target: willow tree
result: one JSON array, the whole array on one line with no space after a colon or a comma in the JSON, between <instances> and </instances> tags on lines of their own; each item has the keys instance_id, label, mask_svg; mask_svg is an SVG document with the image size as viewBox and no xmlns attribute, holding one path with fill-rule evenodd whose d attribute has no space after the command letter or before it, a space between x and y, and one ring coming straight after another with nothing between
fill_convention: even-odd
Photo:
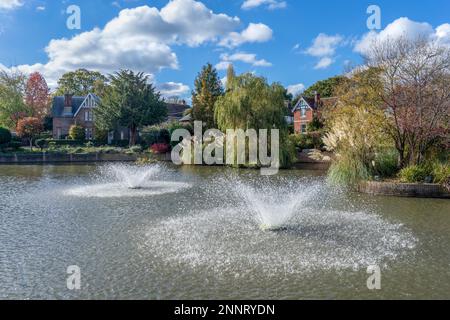
<instances>
[{"instance_id":1,"label":"willow tree","mask_svg":"<svg viewBox=\"0 0 450 320\"><path fill-rule=\"evenodd\" d=\"M229 129L242 129L244 130L253 129L257 132L262 129L276 129L280 130L280 135L281 159L282 165L288 165L292 159L288 145L287 134L288 136L287 124L285 119L286 113L286 109L284 103L284 95L285 91L283 86L277 83L269 84L265 78L247 73L239 76L235 76L232 83L227 84L227 92L217 100L215 108L215 119L220 130L224 132Z\"/></svg>"},{"instance_id":2,"label":"willow tree","mask_svg":"<svg viewBox=\"0 0 450 320\"><path fill-rule=\"evenodd\" d=\"M216 69L209 63L203 67L201 72L198 75L195 81L195 88L192 94L192 102L193 106L192 113L193 119L205 123L208 128L215 128L214 115L215 111L214 110L216 101L223 93L222 85Z\"/></svg>"},{"instance_id":3,"label":"willow tree","mask_svg":"<svg viewBox=\"0 0 450 320\"><path fill-rule=\"evenodd\" d=\"M148 83L148 77L141 73L135 73L129 70L123 70L110 76L110 86L107 87L107 91L99 106L95 109L97 126L102 130L110 130L120 126L127 127L130 131L130 145L135 145L137 138L137 129L145 126L159 124L165 120L167 116L167 108L159 92L156 91L153 85Z\"/></svg>"}]
</instances>

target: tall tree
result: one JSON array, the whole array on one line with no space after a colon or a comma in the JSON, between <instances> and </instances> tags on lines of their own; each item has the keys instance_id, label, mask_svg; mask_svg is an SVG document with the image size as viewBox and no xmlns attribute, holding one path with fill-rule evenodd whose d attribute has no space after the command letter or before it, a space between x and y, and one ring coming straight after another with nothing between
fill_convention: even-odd
<instances>
[{"instance_id":1,"label":"tall tree","mask_svg":"<svg viewBox=\"0 0 450 320\"><path fill-rule=\"evenodd\" d=\"M42 75L38 72L30 74L29 78L28 78L25 90L25 101L31 112L33 117L43 120L45 116L49 114L50 98L50 91L46 81Z\"/></svg>"},{"instance_id":2,"label":"tall tree","mask_svg":"<svg viewBox=\"0 0 450 320\"><path fill-rule=\"evenodd\" d=\"M109 77L110 83L106 90L107 91L100 104L95 110L96 118L96 124L100 130L110 130L120 126L124 126L130 129L130 145L136 145L138 128L149 125L154 125L163 122L167 116L167 107L160 95L155 89L153 85L148 83L148 77L141 73L135 73L129 70L122 70Z\"/></svg>"},{"instance_id":3,"label":"tall tree","mask_svg":"<svg viewBox=\"0 0 450 320\"><path fill-rule=\"evenodd\" d=\"M419 164L424 161L428 150L440 142L448 142L450 113L450 49L436 41L420 38L412 39L401 38L372 43L371 50L365 55L368 67L381 70L380 79L382 84L373 86L382 101L382 106L387 116L388 131L394 142L400 157L400 166L404 167L411 164Z\"/></svg>"},{"instance_id":4,"label":"tall tree","mask_svg":"<svg viewBox=\"0 0 450 320\"><path fill-rule=\"evenodd\" d=\"M209 129L215 127L214 115L215 109L215 103L220 96L223 95L223 90L222 85L216 69L209 63L203 67L201 72L198 75L195 81L195 89L192 94L193 111L192 114L194 120L204 122Z\"/></svg>"},{"instance_id":5,"label":"tall tree","mask_svg":"<svg viewBox=\"0 0 450 320\"><path fill-rule=\"evenodd\" d=\"M104 85L106 81L107 83L107 78L99 72L83 69L79 69L72 72L68 72L63 75L58 81L58 88L55 95L63 95L67 93L80 96L84 96L90 93L94 93L101 96L104 91Z\"/></svg>"},{"instance_id":6,"label":"tall tree","mask_svg":"<svg viewBox=\"0 0 450 320\"><path fill-rule=\"evenodd\" d=\"M232 88L233 83L236 76L233 64L231 62L228 66L227 71L226 86L226 90L231 90Z\"/></svg>"},{"instance_id":7,"label":"tall tree","mask_svg":"<svg viewBox=\"0 0 450 320\"><path fill-rule=\"evenodd\" d=\"M26 78L22 73L18 72L12 73L13 72L0 71L0 124L10 129L15 129L19 119L30 115L30 110L24 101L24 97Z\"/></svg>"}]
</instances>

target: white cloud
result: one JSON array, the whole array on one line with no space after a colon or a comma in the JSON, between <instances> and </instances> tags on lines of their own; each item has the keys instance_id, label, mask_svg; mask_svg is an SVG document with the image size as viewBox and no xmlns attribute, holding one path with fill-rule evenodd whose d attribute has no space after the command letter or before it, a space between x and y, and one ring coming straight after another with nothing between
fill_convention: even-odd
<instances>
[{"instance_id":1,"label":"white cloud","mask_svg":"<svg viewBox=\"0 0 450 320\"><path fill-rule=\"evenodd\" d=\"M256 23L250 23L248 27L240 33L236 32L232 32L222 39L219 44L223 46L231 48L239 46L245 43L259 43L266 42L272 39L273 35L273 30L266 25L261 23L254 24Z\"/></svg>"},{"instance_id":2,"label":"white cloud","mask_svg":"<svg viewBox=\"0 0 450 320\"><path fill-rule=\"evenodd\" d=\"M305 89L305 85L301 83L297 84L289 85L287 88L288 93L292 94L294 97L302 93Z\"/></svg>"},{"instance_id":3,"label":"white cloud","mask_svg":"<svg viewBox=\"0 0 450 320\"><path fill-rule=\"evenodd\" d=\"M433 29L432 25L426 22L417 22L405 17L401 17L389 24L386 28L379 32L372 31L364 35L356 44L354 48L355 51L364 54L369 50L373 42L382 42L388 39L396 39L402 37L409 39L413 39L420 37L428 38L431 40L436 40L444 44L450 45L450 24L447 23L437 27L436 29Z\"/></svg>"},{"instance_id":4,"label":"white cloud","mask_svg":"<svg viewBox=\"0 0 450 320\"><path fill-rule=\"evenodd\" d=\"M334 63L334 59L329 57L324 57L320 59L315 66L314 69L324 69L328 67L333 63Z\"/></svg>"},{"instance_id":5,"label":"white cloud","mask_svg":"<svg viewBox=\"0 0 450 320\"><path fill-rule=\"evenodd\" d=\"M257 55L255 54L243 52L239 52L230 55L228 54L223 54L221 55L221 59L222 61L218 64L216 66L217 69L222 70L226 69L231 62L243 62L251 65L257 67L269 67L273 64L269 62L264 59L257 59Z\"/></svg>"},{"instance_id":6,"label":"white cloud","mask_svg":"<svg viewBox=\"0 0 450 320\"><path fill-rule=\"evenodd\" d=\"M168 97L178 96L182 96L190 92L190 87L182 83L169 82L165 83L159 84L158 83L157 88L161 93L163 96Z\"/></svg>"},{"instance_id":7,"label":"white cloud","mask_svg":"<svg viewBox=\"0 0 450 320\"><path fill-rule=\"evenodd\" d=\"M20 0L0 0L0 9L9 10L17 8L22 6L23 4L24 3Z\"/></svg>"},{"instance_id":8,"label":"white cloud","mask_svg":"<svg viewBox=\"0 0 450 320\"><path fill-rule=\"evenodd\" d=\"M319 57L330 56L334 55L336 50L339 45L343 42L344 38L339 35L331 36L321 33L313 40L312 46L307 49L306 53L312 56Z\"/></svg>"},{"instance_id":9,"label":"white cloud","mask_svg":"<svg viewBox=\"0 0 450 320\"><path fill-rule=\"evenodd\" d=\"M286 1L274 0L245 0L242 5L241 8L247 10L255 8L264 5L270 10L280 9L288 7Z\"/></svg>"},{"instance_id":10,"label":"white cloud","mask_svg":"<svg viewBox=\"0 0 450 320\"><path fill-rule=\"evenodd\" d=\"M109 73L124 68L153 74L164 68L178 69L178 58L170 46L175 44L180 45L197 46L207 42L215 42L226 36L240 24L239 18L228 16L224 14L215 14L202 3L192 0L173 0L160 10L154 7L144 6L120 11L119 15L106 24L103 29L98 28L81 33L70 39L63 38L51 40L45 49L49 60L45 64L23 65L15 67L25 73L37 71L43 73L51 87L55 87L58 78L65 72L79 68L87 68L105 73ZM246 41L253 39L244 33Z\"/></svg>"},{"instance_id":11,"label":"white cloud","mask_svg":"<svg viewBox=\"0 0 450 320\"><path fill-rule=\"evenodd\" d=\"M45 11L46 9L46 7L44 6L37 6L36 9L36 11Z\"/></svg>"},{"instance_id":12,"label":"white cloud","mask_svg":"<svg viewBox=\"0 0 450 320\"><path fill-rule=\"evenodd\" d=\"M314 69L324 69L330 66L335 61L334 57L337 48L345 43L345 39L340 35L336 35L332 36L322 33L320 33L313 41L311 46L306 49L305 53L309 55L320 59L316 64Z\"/></svg>"}]
</instances>

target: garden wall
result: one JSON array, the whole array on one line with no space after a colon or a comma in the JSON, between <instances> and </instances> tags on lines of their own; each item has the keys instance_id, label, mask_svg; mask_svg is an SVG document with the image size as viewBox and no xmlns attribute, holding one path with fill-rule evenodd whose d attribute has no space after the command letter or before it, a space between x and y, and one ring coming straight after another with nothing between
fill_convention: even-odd
<instances>
[{"instance_id":1,"label":"garden wall","mask_svg":"<svg viewBox=\"0 0 450 320\"><path fill-rule=\"evenodd\" d=\"M24 154L4 155L0 155L0 164L19 164L52 163L73 163L96 162L114 162L118 161L123 162L134 161L138 160L136 155L120 154L105 154L101 153L81 154L54 154L38 153L36 154Z\"/></svg>"},{"instance_id":2,"label":"garden wall","mask_svg":"<svg viewBox=\"0 0 450 320\"><path fill-rule=\"evenodd\" d=\"M358 188L360 192L375 195L383 195L394 196L407 197L430 198L437 198L450 199L450 193L444 189L441 185L435 184L408 184L388 182L378 182L368 181L360 184Z\"/></svg>"}]
</instances>

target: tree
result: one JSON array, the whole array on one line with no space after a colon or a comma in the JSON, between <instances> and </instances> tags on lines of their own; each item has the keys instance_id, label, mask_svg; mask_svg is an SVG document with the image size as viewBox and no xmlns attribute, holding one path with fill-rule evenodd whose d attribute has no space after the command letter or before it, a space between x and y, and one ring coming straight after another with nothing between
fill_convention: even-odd
<instances>
[{"instance_id":1,"label":"tree","mask_svg":"<svg viewBox=\"0 0 450 320\"><path fill-rule=\"evenodd\" d=\"M7 129L6 128L0 127L0 145L2 145L10 142L12 138L11 132Z\"/></svg>"},{"instance_id":2,"label":"tree","mask_svg":"<svg viewBox=\"0 0 450 320\"><path fill-rule=\"evenodd\" d=\"M231 87L224 95L218 98L215 108L215 119L218 125L219 129L225 132L228 129L244 129L242 130L254 129L258 133L260 129L280 129L280 150L282 161L282 165L287 166L290 161L290 152L287 139L288 131L287 124L285 120L286 113L285 102L285 90L283 86L277 83L269 84L265 78L246 73L242 75L235 77Z\"/></svg>"},{"instance_id":3,"label":"tree","mask_svg":"<svg viewBox=\"0 0 450 320\"><path fill-rule=\"evenodd\" d=\"M348 81L348 78L344 76L336 76L323 80L319 81L314 84L305 90L302 95L306 97L312 98L315 96L315 92L318 92L322 98L327 98L335 96L335 91L337 87Z\"/></svg>"},{"instance_id":4,"label":"tree","mask_svg":"<svg viewBox=\"0 0 450 320\"><path fill-rule=\"evenodd\" d=\"M21 72L13 72L0 71L0 124L10 129L14 129L16 126L19 119L30 115L30 111L28 107L24 102L25 82L26 78Z\"/></svg>"},{"instance_id":5,"label":"tree","mask_svg":"<svg viewBox=\"0 0 450 320\"><path fill-rule=\"evenodd\" d=\"M448 139L449 131L450 105L450 49L436 41L420 38L412 39L400 38L398 39L389 39L382 42L373 42L370 51L365 55L366 67L380 69L380 82L375 84L373 90L377 92L387 119L387 131L394 142L399 155L400 166L415 165L421 164L425 159L427 152L438 143Z\"/></svg>"},{"instance_id":6,"label":"tree","mask_svg":"<svg viewBox=\"0 0 450 320\"><path fill-rule=\"evenodd\" d=\"M25 92L25 100L26 104L30 109L32 116L37 118L42 119L49 114L50 98L50 91L45 79L39 72L35 72L30 75L27 81Z\"/></svg>"},{"instance_id":7,"label":"tree","mask_svg":"<svg viewBox=\"0 0 450 320\"><path fill-rule=\"evenodd\" d=\"M148 77L141 73L135 73L129 70L122 70L109 77L110 84L105 95L100 104L94 111L96 115L96 125L102 130L110 130L120 126L124 126L130 129L130 145L136 145L138 128L149 125L154 125L163 122L167 116L167 108L161 97L160 93L156 91L153 85L148 83Z\"/></svg>"},{"instance_id":8,"label":"tree","mask_svg":"<svg viewBox=\"0 0 450 320\"><path fill-rule=\"evenodd\" d=\"M19 137L29 140L30 148L31 151L33 146L33 141L37 135L41 133L43 130L43 126L41 121L37 118L29 117L25 117L27 118L20 119L18 122L16 130Z\"/></svg>"},{"instance_id":9,"label":"tree","mask_svg":"<svg viewBox=\"0 0 450 320\"><path fill-rule=\"evenodd\" d=\"M198 75L195 81L195 89L192 94L193 109L192 113L194 121L203 121L209 129L215 127L214 114L215 103L220 96L223 95L223 90L222 85L216 70L212 65L208 63Z\"/></svg>"},{"instance_id":10,"label":"tree","mask_svg":"<svg viewBox=\"0 0 450 320\"><path fill-rule=\"evenodd\" d=\"M105 91L105 83L107 82L107 78L99 72L83 69L79 69L72 72L68 72L63 75L58 81L58 88L55 94L60 96L68 93L79 96L84 96L89 93L93 93L98 95L102 98Z\"/></svg>"},{"instance_id":11,"label":"tree","mask_svg":"<svg viewBox=\"0 0 450 320\"><path fill-rule=\"evenodd\" d=\"M232 86L236 76L233 64L230 63L228 66L227 71L226 85L226 89L227 91L232 89Z\"/></svg>"},{"instance_id":12,"label":"tree","mask_svg":"<svg viewBox=\"0 0 450 320\"><path fill-rule=\"evenodd\" d=\"M85 130L83 127L76 125L72 125L69 130L69 135L70 139L74 140L83 141L85 140Z\"/></svg>"}]
</instances>

